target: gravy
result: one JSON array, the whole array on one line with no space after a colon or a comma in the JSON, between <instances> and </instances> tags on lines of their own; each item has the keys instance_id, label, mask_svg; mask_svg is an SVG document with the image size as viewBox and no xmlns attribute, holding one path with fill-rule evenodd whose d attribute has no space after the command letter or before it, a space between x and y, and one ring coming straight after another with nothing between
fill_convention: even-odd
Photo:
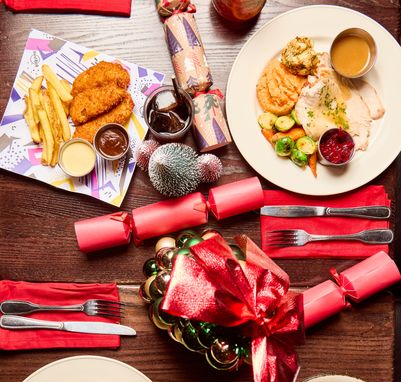
<instances>
[{"instance_id":1,"label":"gravy","mask_svg":"<svg viewBox=\"0 0 401 382\"><path fill-rule=\"evenodd\" d=\"M334 68L341 74L348 77L356 76L364 70L368 64L370 59L370 49L366 40L361 37L353 35L349 35L341 38L333 45L331 52L331 60Z\"/></svg>"}]
</instances>

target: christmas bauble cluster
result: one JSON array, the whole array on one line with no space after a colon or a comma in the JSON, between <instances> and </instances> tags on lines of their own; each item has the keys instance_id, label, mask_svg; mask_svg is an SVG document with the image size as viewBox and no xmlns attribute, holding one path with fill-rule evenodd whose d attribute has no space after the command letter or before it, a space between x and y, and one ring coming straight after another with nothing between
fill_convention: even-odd
<instances>
[{"instance_id":1,"label":"christmas bauble cluster","mask_svg":"<svg viewBox=\"0 0 401 382\"><path fill-rule=\"evenodd\" d=\"M206 230L200 235L193 231L187 230L180 233L177 238L163 237L157 243L155 249L155 256L149 259L144 263L143 270L144 274L147 278L140 288L140 294L143 300L149 304L149 318L158 328L166 330L171 338L185 346L188 350L204 354L207 361L212 367L218 370L236 370L244 362L251 364L251 344L249 338L241 336L237 328L228 328L205 322L196 321L170 315L160 309L161 304L169 282L173 261L176 256L190 256L190 247L219 233L213 230ZM235 245L230 246L238 260L245 260L244 253ZM194 290L194 294L201 292Z\"/></svg>"},{"instance_id":2,"label":"christmas bauble cluster","mask_svg":"<svg viewBox=\"0 0 401 382\"><path fill-rule=\"evenodd\" d=\"M170 143L162 145L153 140L147 140L138 146L134 154L136 161L141 170L148 171L150 180L155 189L165 196L174 197L182 196L190 193L196 190L200 183L211 183L217 181L221 175L222 171L222 164L219 158L212 154L205 154L198 156L196 152L189 146L181 143Z\"/></svg>"}]
</instances>

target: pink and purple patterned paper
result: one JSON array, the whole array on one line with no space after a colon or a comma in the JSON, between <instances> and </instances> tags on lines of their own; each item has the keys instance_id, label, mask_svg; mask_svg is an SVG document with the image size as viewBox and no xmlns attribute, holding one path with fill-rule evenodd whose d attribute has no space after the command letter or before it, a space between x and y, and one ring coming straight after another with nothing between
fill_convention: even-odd
<instances>
[{"instance_id":1,"label":"pink and purple patterned paper","mask_svg":"<svg viewBox=\"0 0 401 382\"><path fill-rule=\"evenodd\" d=\"M29 35L18 71L4 115L0 124L0 168L47 183L55 187L74 192L85 194L116 206L120 206L128 189L136 164L131 153L119 161L107 161L98 157L94 171L87 176L79 178L73 178L66 175L59 166L53 168L41 165L41 146L33 143L23 115L25 108L25 103L23 99L34 78L41 75L41 66L45 63L51 67L60 78L65 78L71 85L77 75L91 66L101 61L119 62L131 74L131 82L128 88L136 105L127 126L131 141L131 151L146 137L147 127L142 115L143 107L146 97L163 83L164 74L124 61L115 58L58 38L37 30L32 30ZM71 132L75 130L70 120Z\"/></svg>"}]
</instances>

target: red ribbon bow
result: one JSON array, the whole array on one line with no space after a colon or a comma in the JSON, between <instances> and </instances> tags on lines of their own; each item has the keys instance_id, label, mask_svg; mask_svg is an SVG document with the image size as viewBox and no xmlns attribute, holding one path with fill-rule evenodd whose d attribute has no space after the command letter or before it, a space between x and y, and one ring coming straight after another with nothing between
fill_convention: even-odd
<instances>
[{"instance_id":1,"label":"red ribbon bow","mask_svg":"<svg viewBox=\"0 0 401 382\"><path fill-rule=\"evenodd\" d=\"M252 357L254 382L290 382L294 380L299 369L294 345L302 344L304 340L303 319L303 304L302 295L288 291L289 285L289 276L271 260L246 236L240 236L235 239L246 256L246 262L239 262L233 254L230 248L221 236L216 236L190 248L193 257L178 255L175 260L170 281L162 305L162 309L173 315L228 327L240 326L241 334L252 338Z\"/></svg>"},{"instance_id":2,"label":"red ribbon bow","mask_svg":"<svg viewBox=\"0 0 401 382\"><path fill-rule=\"evenodd\" d=\"M196 6L194 4L190 3L186 9L177 9L172 12L172 16L173 15L180 13L186 12L187 13L196 13Z\"/></svg>"},{"instance_id":3,"label":"red ribbon bow","mask_svg":"<svg viewBox=\"0 0 401 382\"><path fill-rule=\"evenodd\" d=\"M186 12L187 13L196 13L196 6L190 2L187 7L185 3L186 2L184 2L178 6L178 8L171 11L167 8L171 5L170 4L169 2L164 2L164 3L160 5L165 8L164 9L169 15L164 17L166 18L163 20L163 24L164 23L166 19L172 16L177 14Z\"/></svg>"},{"instance_id":4,"label":"red ribbon bow","mask_svg":"<svg viewBox=\"0 0 401 382\"><path fill-rule=\"evenodd\" d=\"M351 306L351 302L347 301L347 297L351 297L352 299L356 299L355 291L347 288L347 283L344 278L340 273L339 275L337 271L334 267L329 269L329 271L339 288L343 294L346 305L347 308Z\"/></svg>"},{"instance_id":5,"label":"red ribbon bow","mask_svg":"<svg viewBox=\"0 0 401 382\"><path fill-rule=\"evenodd\" d=\"M204 94L212 94L218 96L221 100L225 97L224 96L220 89L216 88L216 89L205 91L199 91L194 94L194 98L195 98L199 95Z\"/></svg>"}]
</instances>

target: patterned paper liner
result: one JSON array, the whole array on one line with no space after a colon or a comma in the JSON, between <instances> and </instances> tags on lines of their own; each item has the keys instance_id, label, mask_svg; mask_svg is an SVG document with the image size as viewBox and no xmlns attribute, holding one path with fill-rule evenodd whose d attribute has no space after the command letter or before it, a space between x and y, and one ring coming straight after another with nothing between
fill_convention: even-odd
<instances>
[{"instance_id":1,"label":"patterned paper liner","mask_svg":"<svg viewBox=\"0 0 401 382\"><path fill-rule=\"evenodd\" d=\"M58 38L37 30L32 30L28 38L18 71L4 115L0 124L0 168L47 183L55 187L69 191L85 194L116 206L120 206L128 189L136 164L131 155L117 161L107 161L98 157L96 163L95 170L87 176L79 178L71 178L64 173L59 166L54 167L42 166L40 161L42 149L40 145L33 143L23 115L25 104L23 99L33 79L42 74L41 67L44 62L51 67L60 78L64 78L71 84L77 75L91 66L101 61L119 62L131 74L131 83L128 90L131 94L135 104L133 112L129 121L126 126L131 139L131 152L136 144L145 138L147 131L147 126L143 118L143 107L146 97L163 83L164 74L122 60L118 60L113 57ZM72 131L74 127L70 120Z\"/></svg>"}]
</instances>

